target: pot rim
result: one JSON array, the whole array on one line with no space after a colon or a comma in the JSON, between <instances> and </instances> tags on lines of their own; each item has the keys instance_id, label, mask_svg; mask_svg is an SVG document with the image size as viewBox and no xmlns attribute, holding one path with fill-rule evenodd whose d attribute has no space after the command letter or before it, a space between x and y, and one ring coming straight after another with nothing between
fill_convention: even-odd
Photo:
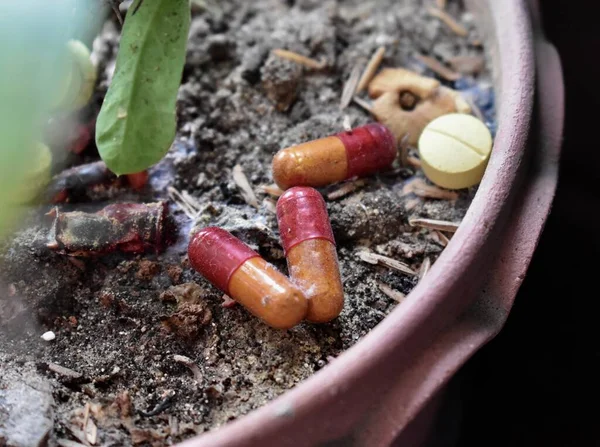
<instances>
[{"instance_id":1,"label":"pot rim","mask_svg":"<svg viewBox=\"0 0 600 447\"><path fill-rule=\"evenodd\" d=\"M381 376L381 386L369 394L376 397L376 391L385 392L385 384L401 371L397 363L409 364L412 356L446 327L473 302L484 279L483 271L495 261L494 256L512 204L524 175L523 165L532 113L535 74L532 35L527 9L523 0L501 2L488 0L484 3L473 1L474 9L484 8L489 15L495 36L486 36L487 49L492 51L498 76L495 86L498 107L498 131L494 141L492 154L482 182L459 228L428 274L394 310L362 339L325 367L287 392L239 419L207 433L178 444L183 447L259 445L276 438L284 445L310 445L344 433L347 427L339 426L340 416L332 414L330 422L317 415L317 409L336 403L344 411L345 425L349 425L367 410L350 405L367 391L360 389L360 381L375 370ZM304 438L297 437L298 427L314 420L315 430L302 430ZM394 358L394 367L386 366L390 357ZM495 53L491 43L497 44Z\"/></svg>"}]
</instances>

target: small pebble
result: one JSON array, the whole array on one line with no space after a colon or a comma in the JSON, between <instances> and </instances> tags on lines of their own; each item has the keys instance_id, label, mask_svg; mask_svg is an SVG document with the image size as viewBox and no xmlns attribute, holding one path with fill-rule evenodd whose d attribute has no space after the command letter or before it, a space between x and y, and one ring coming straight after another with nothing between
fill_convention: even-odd
<instances>
[{"instance_id":1,"label":"small pebble","mask_svg":"<svg viewBox=\"0 0 600 447\"><path fill-rule=\"evenodd\" d=\"M51 341L55 339L56 337L55 333L51 331L48 331L43 334L42 334L41 338L46 341Z\"/></svg>"},{"instance_id":2,"label":"small pebble","mask_svg":"<svg viewBox=\"0 0 600 447\"><path fill-rule=\"evenodd\" d=\"M439 186L450 189L462 189L478 184L482 179L492 148L492 136L485 124L473 116L464 114L449 114L437 118L427 125L420 137L418 144L423 171L430 180Z\"/></svg>"}]
</instances>

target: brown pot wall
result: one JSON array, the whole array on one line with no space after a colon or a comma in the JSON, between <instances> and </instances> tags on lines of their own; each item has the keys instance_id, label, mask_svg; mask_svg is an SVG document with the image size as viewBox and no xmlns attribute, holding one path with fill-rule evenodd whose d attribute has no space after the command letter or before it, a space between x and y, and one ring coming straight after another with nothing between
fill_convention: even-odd
<instances>
[{"instance_id":1,"label":"brown pot wall","mask_svg":"<svg viewBox=\"0 0 600 447\"><path fill-rule=\"evenodd\" d=\"M420 445L425 439L441 397L439 392L461 365L500 330L506 319L516 293L524 277L551 205L557 178L558 158L563 119L563 86L559 61L554 48L545 41L539 23L536 1L529 5L523 0L466 0L485 36L493 61L498 107L498 130L491 159L482 183L462 224L427 276L389 316L357 344L313 376L282 396L248 415L217 430L183 443L181 447L228 446L355 446Z\"/></svg>"}]
</instances>

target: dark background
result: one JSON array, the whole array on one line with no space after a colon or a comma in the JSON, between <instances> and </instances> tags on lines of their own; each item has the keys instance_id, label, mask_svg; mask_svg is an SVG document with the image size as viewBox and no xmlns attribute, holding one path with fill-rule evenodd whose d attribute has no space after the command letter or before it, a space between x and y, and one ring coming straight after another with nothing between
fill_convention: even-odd
<instances>
[{"instance_id":1,"label":"dark background","mask_svg":"<svg viewBox=\"0 0 600 447\"><path fill-rule=\"evenodd\" d=\"M467 363L459 375L460 404L457 409L461 429L458 446L583 446L600 445L600 333L598 329L600 321L600 218L600 0L540 0L546 33L560 53L566 88L566 120L558 190L551 214L527 276L503 331Z\"/></svg>"}]
</instances>

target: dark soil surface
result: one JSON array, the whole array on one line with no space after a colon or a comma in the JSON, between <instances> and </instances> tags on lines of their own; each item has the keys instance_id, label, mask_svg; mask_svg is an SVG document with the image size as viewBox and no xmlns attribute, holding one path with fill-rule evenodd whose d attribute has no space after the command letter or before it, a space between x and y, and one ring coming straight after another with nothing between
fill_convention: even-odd
<instances>
[{"instance_id":1,"label":"dark soil surface","mask_svg":"<svg viewBox=\"0 0 600 447\"><path fill-rule=\"evenodd\" d=\"M178 241L161 255L132 256L116 254L95 258L70 258L47 249L50 222L42 216L50 208L31 210L20 231L5 244L1 261L0 325L0 376L18 375L26 383L29 377L49 383L54 407L51 445L63 438L82 442L84 420L97 427L97 445L167 445L220 426L259 407L307 378L354 344L400 304L380 290L381 283L406 295L419 278L367 263L357 256L364 248L406 263L418 271L425 257L434 261L444 247L429 231L408 226L410 216L460 221L476 190L461 191L456 200L431 200L406 191L407 182L424 178L417 169L397 168L373 177L345 196L328 202L346 294L345 310L334 322L322 325L304 324L285 332L271 329L237 305L224 308L221 294L188 266L186 252L189 230L195 225L216 225L226 228L260 252L268 260L286 272L271 198L259 186L271 184L270 161L278 149L341 131L345 114L356 127L373 119L355 104L340 112L339 105L343 84L356 64L364 65L379 46L387 47L383 67L406 67L434 76L413 57L417 51L445 61L456 55L484 55L471 17L451 1L446 10L470 30L467 38L459 37L426 11L429 2L422 0L339 1L279 0L208 2L194 14L178 107L179 130L176 142L165 160L151 170L151 184L140 194L121 188L95 189L85 202L60 207L65 210L95 210L110 202L167 200L178 225ZM95 102L87 112L93 115L105 93L118 44L118 29L110 21L94 45L101 73ZM454 88L471 88L486 113L494 115L487 68L479 78L446 84ZM273 48L285 48L329 63L330 68L316 73L270 54ZM246 203L231 175L234 165L239 163L260 200L258 209ZM196 374L173 356L187 356L197 367ZM56 339L46 343L39 336L48 329L56 332ZM0 391L0 428L8 399ZM93 146L76 163L94 159ZM192 219L182 210L183 202L198 214ZM325 195L340 188L337 184L322 191ZM174 190L186 195L174 200Z\"/></svg>"}]
</instances>

